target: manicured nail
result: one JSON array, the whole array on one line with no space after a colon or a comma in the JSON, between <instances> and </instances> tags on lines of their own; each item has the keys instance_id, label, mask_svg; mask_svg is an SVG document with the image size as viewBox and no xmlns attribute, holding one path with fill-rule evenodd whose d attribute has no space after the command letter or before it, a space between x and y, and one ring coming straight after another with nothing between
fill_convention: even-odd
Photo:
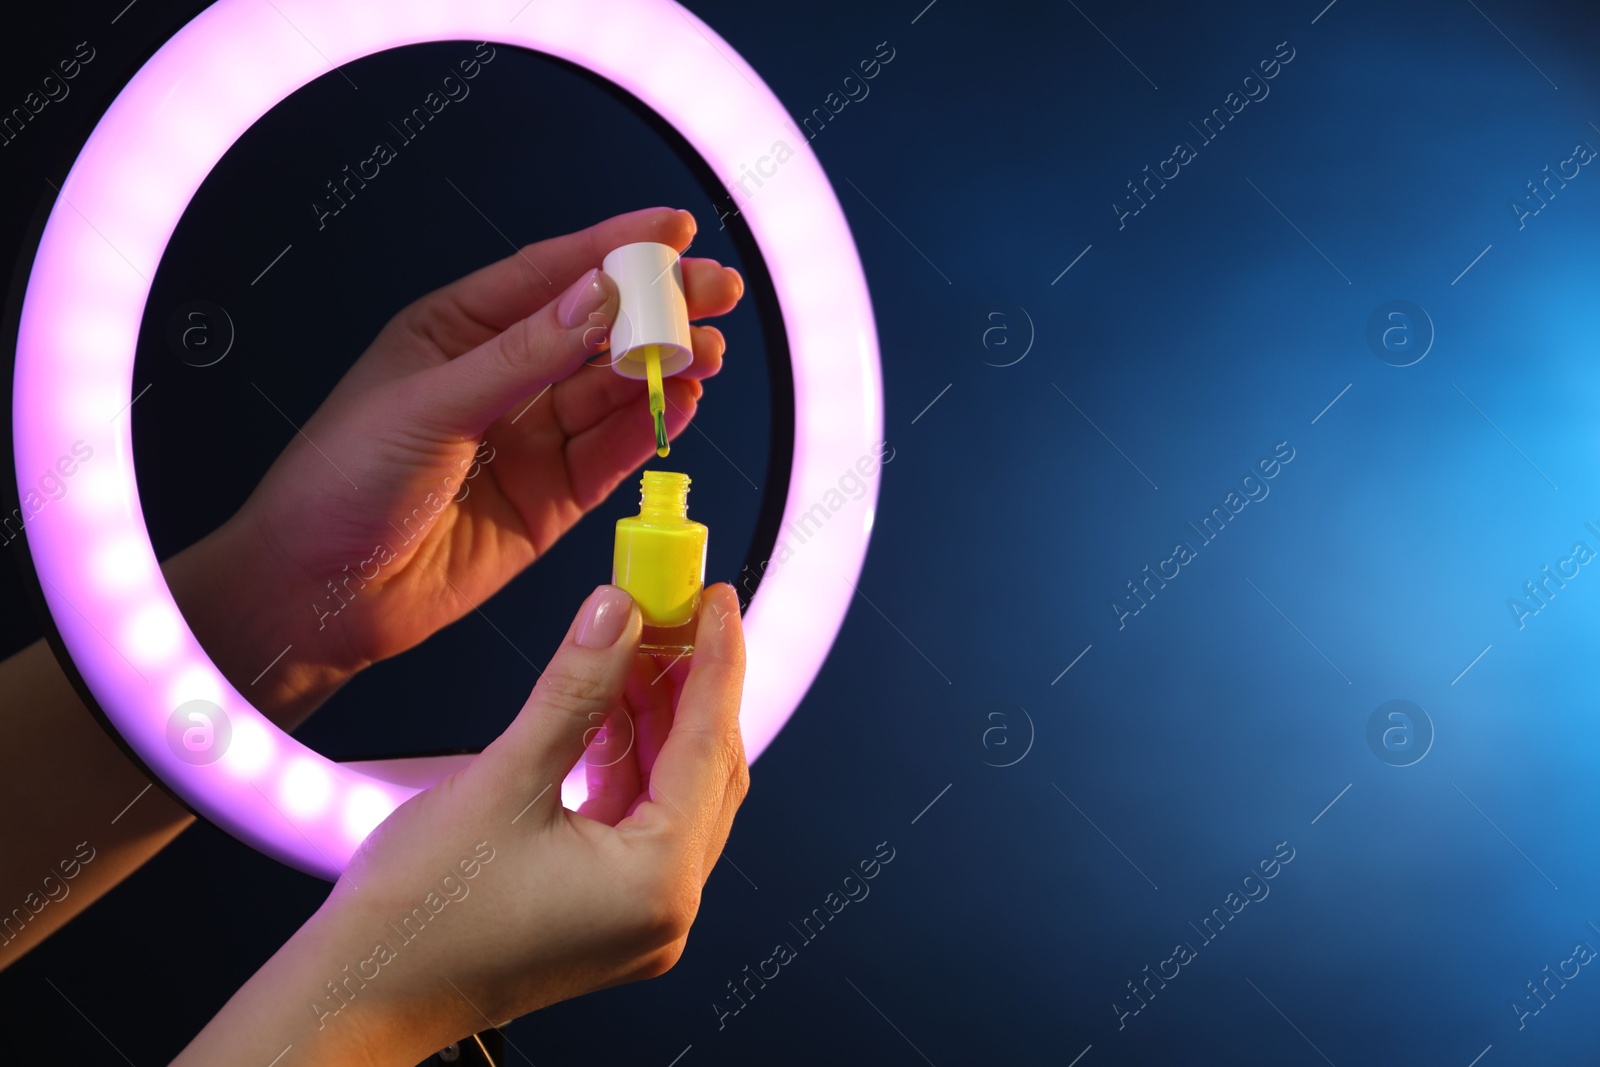
<instances>
[{"instance_id":1,"label":"manicured nail","mask_svg":"<svg viewBox=\"0 0 1600 1067\"><path fill-rule=\"evenodd\" d=\"M745 289L745 285L741 274L735 268L727 267L723 267L724 271L731 275L737 287L736 301L744 295Z\"/></svg>"},{"instance_id":2,"label":"manicured nail","mask_svg":"<svg viewBox=\"0 0 1600 1067\"><path fill-rule=\"evenodd\" d=\"M562 326L569 329L585 324L590 314L599 310L609 299L614 287L599 268L591 268L560 297L557 309L558 318Z\"/></svg>"},{"instance_id":3,"label":"manicured nail","mask_svg":"<svg viewBox=\"0 0 1600 1067\"><path fill-rule=\"evenodd\" d=\"M629 594L620 588L610 585L603 585L598 587L586 602L576 633L576 644L588 648L603 648L611 646L619 639L629 618L633 601Z\"/></svg>"},{"instance_id":4,"label":"manicured nail","mask_svg":"<svg viewBox=\"0 0 1600 1067\"><path fill-rule=\"evenodd\" d=\"M689 224L691 237L697 232L697 223L692 213L685 209L678 209L678 213L686 218Z\"/></svg>"}]
</instances>

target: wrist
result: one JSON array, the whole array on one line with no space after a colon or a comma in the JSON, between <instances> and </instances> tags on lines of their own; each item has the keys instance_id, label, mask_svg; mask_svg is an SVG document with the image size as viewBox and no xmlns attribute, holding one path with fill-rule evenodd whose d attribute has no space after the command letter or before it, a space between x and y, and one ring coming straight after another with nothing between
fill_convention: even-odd
<instances>
[{"instance_id":1,"label":"wrist","mask_svg":"<svg viewBox=\"0 0 1600 1067\"><path fill-rule=\"evenodd\" d=\"M335 637L319 631L315 612L295 598L298 580L283 564L254 523L241 511L208 535L161 564L176 604L208 655L237 690L276 724L288 730L302 721L361 667Z\"/></svg>"},{"instance_id":2,"label":"wrist","mask_svg":"<svg viewBox=\"0 0 1600 1067\"><path fill-rule=\"evenodd\" d=\"M306 1018L314 1033L337 1035L339 1047L350 1049L355 1062L373 1065L418 1063L443 1048L491 1025L478 1010L483 1001L459 973L447 982L449 968L440 966L441 943L409 946L404 932L387 921L393 919L355 898L342 883L298 934L315 953L312 995L305 1006Z\"/></svg>"},{"instance_id":3,"label":"wrist","mask_svg":"<svg viewBox=\"0 0 1600 1067\"><path fill-rule=\"evenodd\" d=\"M408 1067L478 1029L452 1006L461 1003L443 980L433 976L433 991L420 976L422 960L400 961L362 977L359 971L383 933L370 917L332 903L340 894L338 890L235 994L174 1063L174 1067L270 1061L292 1046L295 1063L307 1067Z\"/></svg>"}]
</instances>

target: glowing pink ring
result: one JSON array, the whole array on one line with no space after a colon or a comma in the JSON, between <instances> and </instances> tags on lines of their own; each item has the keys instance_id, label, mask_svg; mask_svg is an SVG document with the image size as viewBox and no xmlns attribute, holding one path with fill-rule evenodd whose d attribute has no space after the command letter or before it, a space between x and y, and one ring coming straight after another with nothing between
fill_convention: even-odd
<instances>
[{"instance_id":1,"label":"glowing pink ring","mask_svg":"<svg viewBox=\"0 0 1600 1067\"><path fill-rule=\"evenodd\" d=\"M544 52L587 69L639 98L671 124L729 186L769 267L790 349L795 389L794 459L780 538L793 554L771 564L745 618L750 656L742 720L749 757L761 754L799 704L837 635L862 566L876 504L875 481L859 504L830 517L829 492L882 439L881 374L869 293L847 223L819 163L775 96L724 40L672 0L382 0L221 0L184 27L141 68L108 109L75 161L45 226L26 290L17 339L13 434L30 550L60 636L100 707L138 757L199 814L269 855L309 873L334 879L364 836L402 801L449 769L441 762L378 778L372 767L330 762L269 723L212 665L175 606L151 548L137 491L128 416L135 346L149 287L173 230L200 184L236 139L286 96L332 68L382 50L433 41L482 40ZM193 698L220 704L232 722L232 742L218 762L198 767L178 759L165 740L170 713ZM28 492L80 440L93 452L68 478L66 495L31 510ZM769 155L780 140L794 153L758 191L733 187L744 168ZM563 802L572 807L585 795L580 766L563 787ZM820 504L824 521L800 522Z\"/></svg>"}]
</instances>

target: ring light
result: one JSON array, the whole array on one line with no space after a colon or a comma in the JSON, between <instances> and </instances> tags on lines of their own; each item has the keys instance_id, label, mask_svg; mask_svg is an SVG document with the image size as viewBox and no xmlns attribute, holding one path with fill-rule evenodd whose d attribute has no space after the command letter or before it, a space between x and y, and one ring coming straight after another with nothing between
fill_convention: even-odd
<instances>
[{"instance_id":1,"label":"ring light","mask_svg":"<svg viewBox=\"0 0 1600 1067\"><path fill-rule=\"evenodd\" d=\"M808 530L802 544L780 546L745 614L748 666L741 723L751 760L763 751L795 709L822 664L847 610L863 561L877 502L874 482L859 515L804 522L882 437L881 378L875 330L864 276L844 215L821 166L777 99L733 49L673 0L408 0L220 0L179 31L134 75L97 124L66 178L44 226L22 304L16 347L13 435L28 545L54 625L84 684L132 753L197 813L263 852L308 873L335 879L361 840L403 801L459 764L450 760L408 761L397 772L327 760L280 730L250 705L209 660L173 601L149 541L136 485L129 414L136 341L150 286L168 241L192 196L234 141L281 100L335 66L402 45L449 40L481 40L543 52L610 82L658 113L729 187L781 139L792 151L778 174L740 201L743 220L766 263L792 359L795 439L781 530ZM232 734L222 758L204 763L181 757L167 735L175 712L195 700L222 707ZM30 490L80 443L93 451L53 500ZM574 808L586 795L581 762L562 787L563 804Z\"/></svg>"}]
</instances>

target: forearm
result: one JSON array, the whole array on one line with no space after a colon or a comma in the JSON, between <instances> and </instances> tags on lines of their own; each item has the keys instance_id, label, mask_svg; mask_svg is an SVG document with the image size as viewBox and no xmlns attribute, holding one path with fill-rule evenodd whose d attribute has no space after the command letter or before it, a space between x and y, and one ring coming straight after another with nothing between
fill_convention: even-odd
<instances>
[{"instance_id":1,"label":"forearm","mask_svg":"<svg viewBox=\"0 0 1600 1067\"><path fill-rule=\"evenodd\" d=\"M6 694L7 743L0 751L0 810L8 811L0 875L0 966L8 966L139 867L190 823L193 817L157 787L125 755L84 706L43 639L0 663L0 693Z\"/></svg>"},{"instance_id":2,"label":"forearm","mask_svg":"<svg viewBox=\"0 0 1600 1067\"><path fill-rule=\"evenodd\" d=\"M0 969L9 965L131 874L192 822L194 817L151 781L104 730L68 680L47 643L42 640L0 663L0 692L5 695L6 743L0 749L0 809L13 813L0 841ZM163 572L186 619L230 681L272 720L287 728L297 724L340 685L349 674L305 658L280 666L275 677L250 685L283 644L257 662L258 648L293 639L283 636L286 613L252 605L273 603L269 581L230 524L164 563Z\"/></svg>"},{"instance_id":3,"label":"forearm","mask_svg":"<svg viewBox=\"0 0 1600 1067\"><path fill-rule=\"evenodd\" d=\"M44 640L0 662L0 693L7 694L7 743L0 751L0 805L14 814L0 848L0 899L9 910L0 914L0 970L11 964L139 868L193 822L194 817L146 777L86 708ZM371 993L348 970L371 957L373 943L390 935L380 924L325 905L243 986L176 1062L184 1064L269 1063L292 1044L297 1065L410 1066L475 1029L457 1014L439 1011L438 997L409 996L406 976L397 975Z\"/></svg>"}]
</instances>

